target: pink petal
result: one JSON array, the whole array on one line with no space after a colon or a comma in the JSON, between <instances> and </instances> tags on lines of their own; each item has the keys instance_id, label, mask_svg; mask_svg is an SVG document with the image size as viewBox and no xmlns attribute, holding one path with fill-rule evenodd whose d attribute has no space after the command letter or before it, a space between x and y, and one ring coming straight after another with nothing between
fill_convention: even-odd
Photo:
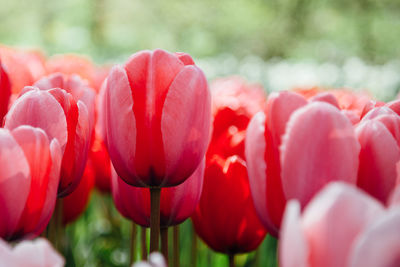
<instances>
[{"instance_id":1,"label":"pink petal","mask_svg":"<svg viewBox=\"0 0 400 267\"><path fill-rule=\"evenodd\" d=\"M339 182L333 182L318 193L308 205L304 211L302 220L303 228L309 247L310 254L309 259L310 266L320 266L329 267L346 266L350 254L350 250L357 237L368 225L371 222L383 214L384 210L380 203L375 200L355 187L345 183Z\"/></svg>"},{"instance_id":2,"label":"pink petal","mask_svg":"<svg viewBox=\"0 0 400 267\"><path fill-rule=\"evenodd\" d=\"M271 220L267 207L266 188L267 190L266 179L266 164L264 157L266 146L264 135L265 115L263 112L258 112L251 120L248 126L245 141L245 153L247 165L247 170L249 178L251 192L255 208L259 218L268 231L277 234L279 230L275 224Z\"/></svg>"},{"instance_id":3,"label":"pink petal","mask_svg":"<svg viewBox=\"0 0 400 267\"><path fill-rule=\"evenodd\" d=\"M46 193L46 199L44 204L42 208L42 212L40 216L40 219L35 230L35 234L38 235L42 233L49 222L53 213L55 206L57 198L58 187L60 179L60 174L62 158L62 154L60 146L57 139L53 139L50 144L50 149L51 153L52 163L51 171L49 175L49 182Z\"/></svg>"},{"instance_id":4,"label":"pink petal","mask_svg":"<svg viewBox=\"0 0 400 267\"><path fill-rule=\"evenodd\" d=\"M46 91L41 91L37 89L27 92L17 99L12 106L6 117L4 127L11 130L21 125L30 125L44 130L50 139L56 138L60 144L63 152L64 152L67 141L67 121L62 107L52 95Z\"/></svg>"},{"instance_id":5,"label":"pink petal","mask_svg":"<svg viewBox=\"0 0 400 267\"><path fill-rule=\"evenodd\" d=\"M357 178L358 158L360 147L355 136L352 124L339 110L328 104L320 102L314 102L294 112L287 125L287 129L280 148L281 154L282 185L287 199L298 198L303 208L317 191L319 191L324 185L332 181L338 180L355 183Z\"/></svg>"},{"instance_id":6,"label":"pink petal","mask_svg":"<svg viewBox=\"0 0 400 267\"><path fill-rule=\"evenodd\" d=\"M161 131L163 140L165 157L166 179L160 184L171 186L179 184L189 177L197 168L205 153L209 142L210 135L211 113L211 98L206 79L202 71L195 66L189 65L184 67L174 80L171 85L167 94L162 112L161 125Z\"/></svg>"},{"instance_id":7,"label":"pink petal","mask_svg":"<svg viewBox=\"0 0 400 267\"><path fill-rule=\"evenodd\" d=\"M381 115L375 118L374 120L378 121L384 124L385 126L390 132L393 136L399 146L400 146L400 116L393 114L394 115L390 115L384 114L386 115Z\"/></svg>"},{"instance_id":8,"label":"pink petal","mask_svg":"<svg viewBox=\"0 0 400 267\"><path fill-rule=\"evenodd\" d=\"M18 259L19 263L20 264L16 266L33 267L60 267L64 266L65 261L62 257L51 245L45 238L40 238L33 241L25 241L20 243L14 248L12 253L14 258Z\"/></svg>"},{"instance_id":9,"label":"pink petal","mask_svg":"<svg viewBox=\"0 0 400 267\"><path fill-rule=\"evenodd\" d=\"M389 205L392 206L400 206L400 184L397 184L397 185L393 191L392 192L389 201ZM398 162L397 167L399 169L400 164Z\"/></svg>"},{"instance_id":10,"label":"pink petal","mask_svg":"<svg viewBox=\"0 0 400 267\"><path fill-rule=\"evenodd\" d=\"M371 120L360 123L356 129L356 134L361 146L359 158L360 160L358 175L357 185L379 200L383 203L386 203L390 193L393 189L395 185L397 177L396 164L400 159L400 150L395 139L383 124L375 120Z\"/></svg>"},{"instance_id":11,"label":"pink petal","mask_svg":"<svg viewBox=\"0 0 400 267\"><path fill-rule=\"evenodd\" d=\"M281 267L308 267L309 248L303 232L301 223L300 204L297 200L292 200L287 203L282 224L280 237L279 248L279 259Z\"/></svg>"},{"instance_id":12,"label":"pink petal","mask_svg":"<svg viewBox=\"0 0 400 267\"><path fill-rule=\"evenodd\" d=\"M115 66L112 69L108 78L104 101L105 105L105 123L107 131L107 140L109 153L115 169L120 177L131 184L138 185L143 185L140 181L136 179L135 165L136 137L136 121L132 109L134 104L132 98L131 92L127 75L124 69L120 66Z\"/></svg>"},{"instance_id":13,"label":"pink petal","mask_svg":"<svg viewBox=\"0 0 400 267\"><path fill-rule=\"evenodd\" d=\"M0 129L0 213L2 214L2 218L0 221L0 237L7 238L12 234L16 227L24 209L28 196L31 182L30 167L23 151L8 130Z\"/></svg>"},{"instance_id":14,"label":"pink petal","mask_svg":"<svg viewBox=\"0 0 400 267\"><path fill-rule=\"evenodd\" d=\"M310 99L311 102L317 102L315 101L325 102L330 104L338 108L339 110L339 105L338 101L335 96L330 93L326 92L322 93L320 93L316 95L311 98Z\"/></svg>"},{"instance_id":15,"label":"pink petal","mask_svg":"<svg viewBox=\"0 0 400 267\"><path fill-rule=\"evenodd\" d=\"M400 115L400 100L394 100L390 102L385 105L385 106L390 108L391 109L399 115Z\"/></svg>"},{"instance_id":16,"label":"pink petal","mask_svg":"<svg viewBox=\"0 0 400 267\"><path fill-rule=\"evenodd\" d=\"M31 183L30 190L26 205L18 226L17 233L19 235L31 234L35 229L42 213L42 209L46 199L46 193L50 178L49 174L51 170L52 162L50 152L50 145L47 136L43 130L26 125L15 128L12 132L13 136L23 150L26 158L30 166L31 176Z\"/></svg>"},{"instance_id":17,"label":"pink petal","mask_svg":"<svg viewBox=\"0 0 400 267\"><path fill-rule=\"evenodd\" d=\"M400 236L400 209L396 208L388 211L387 213L381 216L368 227L360 236L356 241L353 247L349 261L349 267L395 267L400 266L400 248L399 244Z\"/></svg>"},{"instance_id":18,"label":"pink petal","mask_svg":"<svg viewBox=\"0 0 400 267\"><path fill-rule=\"evenodd\" d=\"M363 116L361 121L370 120L382 115L396 115L396 114L393 110L388 107L384 106L380 106L382 107L377 107L372 109L367 113Z\"/></svg>"}]
</instances>

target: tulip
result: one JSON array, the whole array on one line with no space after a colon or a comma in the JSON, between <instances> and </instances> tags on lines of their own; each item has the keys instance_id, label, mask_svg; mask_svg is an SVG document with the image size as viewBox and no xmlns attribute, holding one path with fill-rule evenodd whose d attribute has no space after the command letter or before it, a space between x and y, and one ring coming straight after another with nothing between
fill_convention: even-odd
<instances>
[{"instance_id":1,"label":"tulip","mask_svg":"<svg viewBox=\"0 0 400 267\"><path fill-rule=\"evenodd\" d=\"M196 232L212 250L231 255L248 252L257 248L267 234L257 216L250 193L249 184L245 162L237 156L232 156L226 159L216 155L207 162L204 178L204 187L200 202L192 219Z\"/></svg>"},{"instance_id":2,"label":"tulip","mask_svg":"<svg viewBox=\"0 0 400 267\"><path fill-rule=\"evenodd\" d=\"M4 65L3 65L0 60L0 127L2 124L3 118L7 112L8 110L9 101L11 94L11 85L7 71L5 69Z\"/></svg>"},{"instance_id":3,"label":"tulip","mask_svg":"<svg viewBox=\"0 0 400 267\"><path fill-rule=\"evenodd\" d=\"M400 160L400 116L386 105L374 108L365 114L362 120L356 127L356 135L360 143L361 147L359 158L360 160L357 183L358 186L383 203L387 202L392 191L396 185L397 177L397 169L396 165Z\"/></svg>"},{"instance_id":4,"label":"tulip","mask_svg":"<svg viewBox=\"0 0 400 267\"><path fill-rule=\"evenodd\" d=\"M301 95L289 92L272 93L268 99L266 112L256 114L249 124L246 136L245 151L252 194L257 212L261 220L270 233L277 237L285 205L287 200L292 198L299 199L302 208L325 184L335 180L344 181L355 184L357 179L358 157L360 149L351 122L337 107L325 99L321 99L309 102Z\"/></svg>"},{"instance_id":5,"label":"tulip","mask_svg":"<svg viewBox=\"0 0 400 267\"><path fill-rule=\"evenodd\" d=\"M69 224L75 221L85 211L89 201L92 190L94 186L94 176L93 169L88 161L88 163L86 167L82 178L77 188L69 195L62 199L62 210L63 214L62 219L62 223L65 225Z\"/></svg>"},{"instance_id":6,"label":"tulip","mask_svg":"<svg viewBox=\"0 0 400 267\"><path fill-rule=\"evenodd\" d=\"M162 252L168 260L168 227L178 225L184 221L192 215L196 207L199 202L203 186L204 168L204 160L198 167L196 171L184 182L178 186L165 188L161 191L160 202L160 221L162 244ZM120 179L112 167L112 194L116 208L123 216L144 227L149 227L151 223L150 192L146 188L134 187L125 183L122 179Z\"/></svg>"},{"instance_id":7,"label":"tulip","mask_svg":"<svg viewBox=\"0 0 400 267\"><path fill-rule=\"evenodd\" d=\"M204 165L203 161L194 173L184 182L178 186L165 188L161 191L160 222L160 227L167 227L180 224L192 215L200 199L203 187ZM114 169L112 169L112 194L115 205L118 211L125 217L144 227L150 227L150 195L149 190L129 185L119 178Z\"/></svg>"},{"instance_id":8,"label":"tulip","mask_svg":"<svg viewBox=\"0 0 400 267\"><path fill-rule=\"evenodd\" d=\"M0 239L0 267L49 267L47 266L56 267L60 267L64 266L65 261L61 255L56 251L46 239L40 238L33 241L24 241L18 244L14 247L12 247Z\"/></svg>"},{"instance_id":9,"label":"tulip","mask_svg":"<svg viewBox=\"0 0 400 267\"><path fill-rule=\"evenodd\" d=\"M0 45L0 58L2 59L2 63L6 66L8 72L12 87L12 94L19 94L25 86L31 86L34 82L45 74L45 58L41 51L29 50L24 50Z\"/></svg>"},{"instance_id":10,"label":"tulip","mask_svg":"<svg viewBox=\"0 0 400 267\"><path fill-rule=\"evenodd\" d=\"M148 261L141 261L136 263L131 267L167 267L167 265L163 255L157 252L150 253Z\"/></svg>"},{"instance_id":11,"label":"tulip","mask_svg":"<svg viewBox=\"0 0 400 267\"><path fill-rule=\"evenodd\" d=\"M312 199L301 214L300 204L296 199L288 202L283 220L279 250L280 266L285 267L303 267L335 266L352 267L398 266L400 257L399 247L400 231L398 226L400 222L400 208L395 206L386 209L376 200L355 187L342 182L334 182L327 186Z\"/></svg>"},{"instance_id":12,"label":"tulip","mask_svg":"<svg viewBox=\"0 0 400 267\"><path fill-rule=\"evenodd\" d=\"M57 193L61 161L61 151L59 143L56 139L49 140L47 136L43 130L29 126L21 126L10 131L6 129L0 129L0 140L1 144L0 163L1 167L0 182L0 211L2 215L2 219L0 222L0 237L9 240L13 240L25 237L34 236L41 233L49 221L54 209Z\"/></svg>"},{"instance_id":13,"label":"tulip","mask_svg":"<svg viewBox=\"0 0 400 267\"><path fill-rule=\"evenodd\" d=\"M262 87L258 85L252 85L238 77L227 77L229 78L217 79L211 84L213 124L213 130L210 145L207 151L207 155L211 157L215 154L218 154L225 158L233 155L237 155L244 159L244 141L247 126L252 116L259 111L264 109L265 101L265 95Z\"/></svg>"},{"instance_id":14,"label":"tulip","mask_svg":"<svg viewBox=\"0 0 400 267\"><path fill-rule=\"evenodd\" d=\"M211 114L210 109L210 94L205 76L201 70L193 64L193 60L186 54L172 54L162 50L144 51L132 55L125 65L113 67L107 79L107 86L105 94L105 123L107 134L107 145L111 160L119 176L129 184L142 187L150 187L152 198L152 212L151 251L156 250L158 246L159 206L160 188L179 185L183 182L195 171L205 154L209 139Z\"/></svg>"},{"instance_id":15,"label":"tulip","mask_svg":"<svg viewBox=\"0 0 400 267\"><path fill-rule=\"evenodd\" d=\"M70 76L59 73L55 73L48 76L43 77L39 80L35 82L33 86L38 88L41 90L49 90L53 88L58 88L63 89L67 92L71 94L75 101L82 101L86 106L88 110L89 114L89 121L90 131L92 132L94 126L95 116L95 105L96 95L94 90L88 86L87 82L83 80L77 75L72 74Z\"/></svg>"},{"instance_id":16,"label":"tulip","mask_svg":"<svg viewBox=\"0 0 400 267\"><path fill-rule=\"evenodd\" d=\"M89 114L86 105L81 101L74 101L72 95L61 89L54 89L42 91L32 87L25 87L24 94L15 101L8 113L5 120L5 128L12 130L21 125L29 125L43 129L50 139L56 138L60 144L63 155L60 178L60 183L58 189L58 197L62 197L71 193L78 185L83 173L86 162L90 142Z\"/></svg>"},{"instance_id":17,"label":"tulip","mask_svg":"<svg viewBox=\"0 0 400 267\"><path fill-rule=\"evenodd\" d=\"M89 82L90 87L98 91L99 91L101 85L108 74L110 68L107 66L98 67L94 65L90 58L84 56L72 54L61 54L50 57L45 64L46 70L48 74L58 73L62 73L66 75L71 75L75 74L78 75Z\"/></svg>"}]
</instances>

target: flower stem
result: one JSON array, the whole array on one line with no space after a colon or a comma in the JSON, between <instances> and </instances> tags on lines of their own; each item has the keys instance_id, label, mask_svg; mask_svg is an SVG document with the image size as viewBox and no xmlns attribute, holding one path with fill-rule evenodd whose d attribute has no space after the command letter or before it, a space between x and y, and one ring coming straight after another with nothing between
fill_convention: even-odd
<instances>
[{"instance_id":1,"label":"flower stem","mask_svg":"<svg viewBox=\"0 0 400 267\"><path fill-rule=\"evenodd\" d=\"M160 224L160 202L161 188L151 187L150 190L151 211L150 220L150 252L157 251L159 250L159 246Z\"/></svg>"},{"instance_id":2,"label":"flower stem","mask_svg":"<svg viewBox=\"0 0 400 267\"><path fill-rule=\"evenodd\" d=\"M235 267L234 254L230 254L228 255L229 259L229 267Z\"/></svg>"}]
</instances>

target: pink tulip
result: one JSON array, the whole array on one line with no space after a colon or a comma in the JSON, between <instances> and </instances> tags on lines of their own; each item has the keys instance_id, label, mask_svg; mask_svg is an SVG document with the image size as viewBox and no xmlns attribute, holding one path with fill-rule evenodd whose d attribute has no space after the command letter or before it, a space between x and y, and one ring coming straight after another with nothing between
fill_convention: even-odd
<instances>
[{"instance_id":1,"label":"pink tulip","mask_svg":"<svg viewBox=\"0 0 400 267\"><path fill-rule=\"evenodd\" d=\"M50 220L55 204L59 179L61 160L61 150L58 141L54 139L50 142L47 136L43 130L29 126L20 126L11 131L4 129L0 129L0 140L1 144L0 163L1 167L0 178L0 212L2 215L0 222L0 237L11 240L25 237L34 236L41 233Z\"/></svg>"},{"instance_id":2,"label":"pink tulip","mask_svg":"<svg viewBox=\"0 0 400 267\"><path fill-rule=\"evenodd\" d=\"M356 135L361 145L361 148L359 157L360 161L358 173L357 185L382 202L386 203L392 190L394 189L397 178L397 170L396 165L400 160L400 117L393 111L389 108L385 107L379 107L370 110L363 118L356 128Z\"/></svg>"},{"instance_id":3,"label":"pink tulip","mask_svg":"<svg viewBox=\"0 0 400 267\"><path fill-rule=\"evenodd\" d=\"M161 192L160 226L165 227L180 224L192 215L200 199L203 187L204 167L204 160L192 175L184 182L178 186L165 188ZM150 193L148 189L136 187L126 184L123 180L119 178L114 169L112 169L112 194L116 208L123 216L146 228L150 226Z\"/></svg>"},{"instance_id":4,"label":"pink tulip","mask_svg":"<svg viewBox=\"0 0 400 267\"><path fill-rule=\"evenodd\" d=\"M114 66L108 77L105 95L105 112L108 148L113 165L121 178L131 185L145 187L164 187L178 185L184 181L194 172L204 156L208 144L211 114L210 113L210 94L204 74L193 62L187 54L172 54L162 50L142 51L132 55L125 66Z\"/></svg>"},{"instance_id":5,"label":"pink tulip","mask_svg":"<svg viewBox=\"0 0 400 267\"><path fill-rule=\"evenodd\" d=\"M11 130L21 125L30 125L34 127L42 128L47 134L50 139L56 138L60 144L63 155L58 193L59 197L65 196L72 192L78 185L83 173L85 166L89 147L90 137L90 123L88 110L85 104L81 101L74 101L72 95L61 89L54 89L43 91L33 87L25 87L24 94L15 101L7 115L5 121L5 127Z\"/></svg>"},{"instance_id":6,"label":"pink tulip","mask_svg":"<svg viewBox=\"0 0 400 267\"><path fill-rule=\"evenodd\" d=\"M65 262L63 258L51 245L46 239L40 238L33 241L24 241L18 244L14 247L12 247L0 239L0 267L63 267Z\"/></svg>"},{"instance_id":7,"label":"pink tulip","mask_svg":"<svg viewBox=\"0 0 400 267\"><path fill-rule=\"evenodd\" d=\"M265 113L259 113L254 116L249 125L246 136L245 151L251 190L257 212L264 225L271 234L277 236L278 234L285 205L287 200L293 198L298 199L303 208L313 196L317 192L327 183L337 180L355 183L357 178L358 156L360 149L351 122L328 97L323 97L309 102L301 95L289 92L272 93L268 99Z\"/></svg>"},{"instance_id":8,"label":"pink tulip","mask_svg":"<svg viewBox=\"0 0 400 267\"><path fill-rule=\"evenodd\" d=\"M0 126L2 125L3 119L8 110L8 107L11 94L11 85L7 71L5 69L4 65L3 65L0 60Z\"/></svg>"},{"instance_id":9,"label":"pink tulip","mask_svg":"<svg viewBox=\"0 0 400 267\"><path fill-rule=\"evenodd\" d=\"M285 267L317 267L321 266L328 267L342 266L347 267L373 267L378 266L382 267L399 266L400 252L399 246L400 234L400 208L394 206L386 210L379 202L355 187L341 182L336 182L328 185L316 195L301 214L300 203L296 200L291 200L287 205L282 226L279 250L280 266Z\"/></svg>"}]
</instances>

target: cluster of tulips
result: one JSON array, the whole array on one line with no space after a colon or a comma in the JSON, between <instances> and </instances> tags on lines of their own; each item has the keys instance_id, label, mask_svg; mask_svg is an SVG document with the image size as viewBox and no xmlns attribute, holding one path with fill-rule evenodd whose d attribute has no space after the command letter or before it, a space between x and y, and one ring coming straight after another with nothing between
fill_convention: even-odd
<instances>
[{"instance_id":1,"label":"cluster of tulips","mask_svg":"<svg viewBox=\"0 0 400 267\"><path fill-rule=\"evenodd\" d=\"M209 86L206 77L190 56L184 53L171 53L161 50L139 52L132 55L124 65L96 66L83 56L62 55L47 58L39 52L0 46L0 140L0 266L64 266L64 259L47 240L38 236L47 237L56 248L60 229L83 213L94 185L104 193L111 193L117 210L125 217L144 228L150 226L150 252L159 251L159 243L165 259L158 254L151 254L148 262L136 266L164 266L168 260L168 227L177 226L190 217L198 236L212 249L229 256L230 265L234 266L234 255L255 250L268 233L279 240L279 265L285 267L372 266L400 266L400 187L396 187L400 179L400 99L387 103L375 101L367 93L344 90L300 89L271 93L267 99L261 86L249 84L237 77L218 79ZM173 266L179 266L179 257L174 254ZM148 258L145 245L142 249L143 259Z\"/></svg>"}]
</instances>

